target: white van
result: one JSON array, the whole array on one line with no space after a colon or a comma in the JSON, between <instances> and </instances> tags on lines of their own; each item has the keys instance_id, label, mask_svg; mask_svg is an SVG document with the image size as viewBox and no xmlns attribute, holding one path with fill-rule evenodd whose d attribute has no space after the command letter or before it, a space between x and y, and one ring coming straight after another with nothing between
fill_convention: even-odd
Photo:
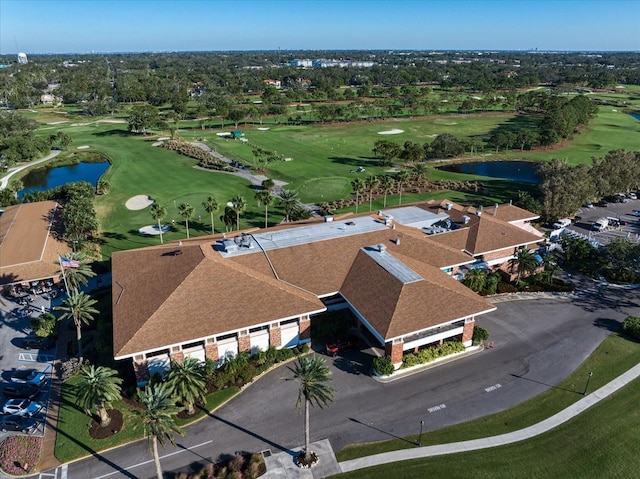
<instances>
[{"instance_id":1,"label":"white van","mask_svg":"<svg viewBox=\"0 0 640 479\"><path fill-rule=\"evenodd\" d=\"M609 222L607 218L599 218L593 225L592 229L595 231L601 231L605 230L608 226Z\"/></svg>"},{"instance_id":2,"label":"white van","mask_svg":"<svg viewBox=\"0 0 640 479\"><path fill-rule=\"evenodd\" d=\"M569 218L562 218L552 225L553 229L561 229L566 227L570 225L571 223L571 219Z\"/></svg>"}]
</instances>

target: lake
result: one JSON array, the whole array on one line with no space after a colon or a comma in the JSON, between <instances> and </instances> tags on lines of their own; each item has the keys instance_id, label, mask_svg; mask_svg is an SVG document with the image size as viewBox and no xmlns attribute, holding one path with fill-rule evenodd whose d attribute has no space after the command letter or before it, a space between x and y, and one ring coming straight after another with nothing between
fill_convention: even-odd
<instances>
[{"instance_id":1,"label":"lake","mask_svg":"<svg viewBox=\"0 0 640 479\"><path fill-rule=\"evenodd\" d=\"M501 178L520 182L533 183L540 183L540 177L537 172L537 164L533 162L521 161L481 161L479 162L451 164L437 167L445 171L467 174L471 174L495 178Z\"/></svg>"},{"instance_id":2,"label":"lake","mask_svg":"<svg viewBox=\"0 0 640 479\"><path fill-rule=\"evenodd\" d=\"M640 121L640 114L636 113L630 113L629 115L636 119Z\"/></svg>"},{"instance_id":3,"label":"lake","mask_svg":"<svg viewBox=\"0 0 640 479\"><path fill-rule=\"evenodd\" d=\"M34 191L44 191L73 182L84 181L89 182L95 187L99 179L109 166L108 162L81 162L73 165L41 169L30 172L21 179L25 189L18 191L18 199L27 193Z\"/></svg>"}]
</instances>

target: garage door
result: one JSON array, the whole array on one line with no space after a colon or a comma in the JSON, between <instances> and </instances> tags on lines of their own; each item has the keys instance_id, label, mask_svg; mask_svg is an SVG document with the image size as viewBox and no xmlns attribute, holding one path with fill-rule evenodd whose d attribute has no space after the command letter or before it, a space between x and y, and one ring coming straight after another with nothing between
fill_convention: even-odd
<instances>
[{"instance_id":1,"label":"garage door","mask_svg":"<svg viewBox=\"0 0 640 479\"><path fill-rule=\"evenodd\" d=\"M255 333L251 333L250 339L251 349L251 355L252 355L259 351L266 351L269 347L269 331L260 331Z\"/></svg>"},{"instance_id":2,"label":"garage door","mask_svg":"<svg viewBox=\"0 0 640 479\"><path fill-rule=\"evenodd\" d=\"M200 346L196 346L198 347L195 347L183 350L183 352L184 358L188 358L187 357L196 359L201 362L205 362L205 351L204 347Z\"/></svg>"},{"instance_id":3,"label":"garage door","mask_svg":"<svg viewBox=\"0 0 640 479\"><path fill-rule=\"evenodd\" d=\"M281 328L281 335L282 347L285 348L297 346L299 342L299 330L297 325L293 325L295 326L285 328Z\"/></svg>"},{"instance_id":4,"label":"garage door","mask_svg":"<svg viewBox=\"0 0 640 479\"><path fill-rule=\"evenodd\" d=\"M225 361L234 357L238 354L238 344L236 339L232 341L222 343L218 343L218 347L219 361L220 363L224 363Z\"/></svg>"}]
</instances>

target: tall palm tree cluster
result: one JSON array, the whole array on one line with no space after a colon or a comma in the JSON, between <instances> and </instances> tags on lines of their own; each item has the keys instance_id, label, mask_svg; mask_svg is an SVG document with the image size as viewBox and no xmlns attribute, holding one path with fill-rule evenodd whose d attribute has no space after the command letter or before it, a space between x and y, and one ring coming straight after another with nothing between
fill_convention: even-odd
<instances>
[{"instance_id":1,"label":"tall palm tree cluster","mask_svg":"<svg viewBox=\"0 0 640 479\"><path fill-rule=\"evenodd\" d=\"M284 189L275 194L274 189L275 185L272 179L267 179L262 182L262 188L253 196L259 206L265 207L264 220L265 228L269 226L269 207L278 204L284 208L286 222L290 222L295 214L303 208L296 190ZM220 219L225 227L226 231L240 230L240 217L246 210L248 203L242 195L235 195L225 206ZM150 207L150 215L157 224L161 245L164 241L162 221L167 217L167 207L157 202ZM221 205L214 196L209 196L202 204L203 208L210 217L211 225L211 234L215 234L214 216L219 210ZM195 212L195 208L188 203L179 203L178 208L178 213L184 219L187 240L190 236L189 223Z\"/></svg>"},{"instance_id":2,"label":"tall palm tree cluster","mask_svg":"<svg viewBox=\"0 0 640 479\"><path fill-rule=\"evenodd\" d=\"M351 183L352 190L355 197L355 212L357 215L363 192L367 194L369 203L369 213L373 208L373 200L375 192L381 192L383 196L383 208L387 207L387 196L392 193L397 192L398 196L398 204L402 205L402 195L404 190L410 179L419 184L425 184L427 176L427 166L423 163L418 162L413 164L410 169L404 169L399 171L394 175L369 176L363 180L359 178L355 178Z\"/></svg>"}]
</instances>

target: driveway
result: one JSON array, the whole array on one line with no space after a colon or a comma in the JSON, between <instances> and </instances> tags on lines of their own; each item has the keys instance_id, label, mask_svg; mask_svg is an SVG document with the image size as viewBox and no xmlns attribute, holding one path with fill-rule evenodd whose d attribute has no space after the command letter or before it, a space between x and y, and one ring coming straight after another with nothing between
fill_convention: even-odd
<instances>
[{"instance_id":1,"label":"driveway","mask_svg":"<svg viewBox=\"0 0 640 479\"><path fill-rule=\"evenodd\" d=\"M500 303L496 312L478 318L478 324L488 329L495 348L389 383L379 383L368 375L370 356L353 351L328 360L333 376L332 385L337 390L335 402L326 409L314 408L311 413L311 442L328 438L336 451L348 444L399 437L418 432L422 420L426 432L509 408L546 390L565 378L593 351L617 324L629 314L640 314L640 292L611 289L601 291L593 284L591 291L571 298L550 300L546 299ZM187 470L194 462L216 461L240 451L287 451L304 443L303 417L294 410L297 393L296 384L281 380L290 374L286 366L273 371L207 418L187 428L185 437L177 439L178 445L161 451L163 468L167 471ZM148 478L155 474L146 442L142 441L68 465L68 479L91 477L95 479L110 477ZM576 393L583 391L584 384L575 384Z\"/></svg>"}]
</instances>

